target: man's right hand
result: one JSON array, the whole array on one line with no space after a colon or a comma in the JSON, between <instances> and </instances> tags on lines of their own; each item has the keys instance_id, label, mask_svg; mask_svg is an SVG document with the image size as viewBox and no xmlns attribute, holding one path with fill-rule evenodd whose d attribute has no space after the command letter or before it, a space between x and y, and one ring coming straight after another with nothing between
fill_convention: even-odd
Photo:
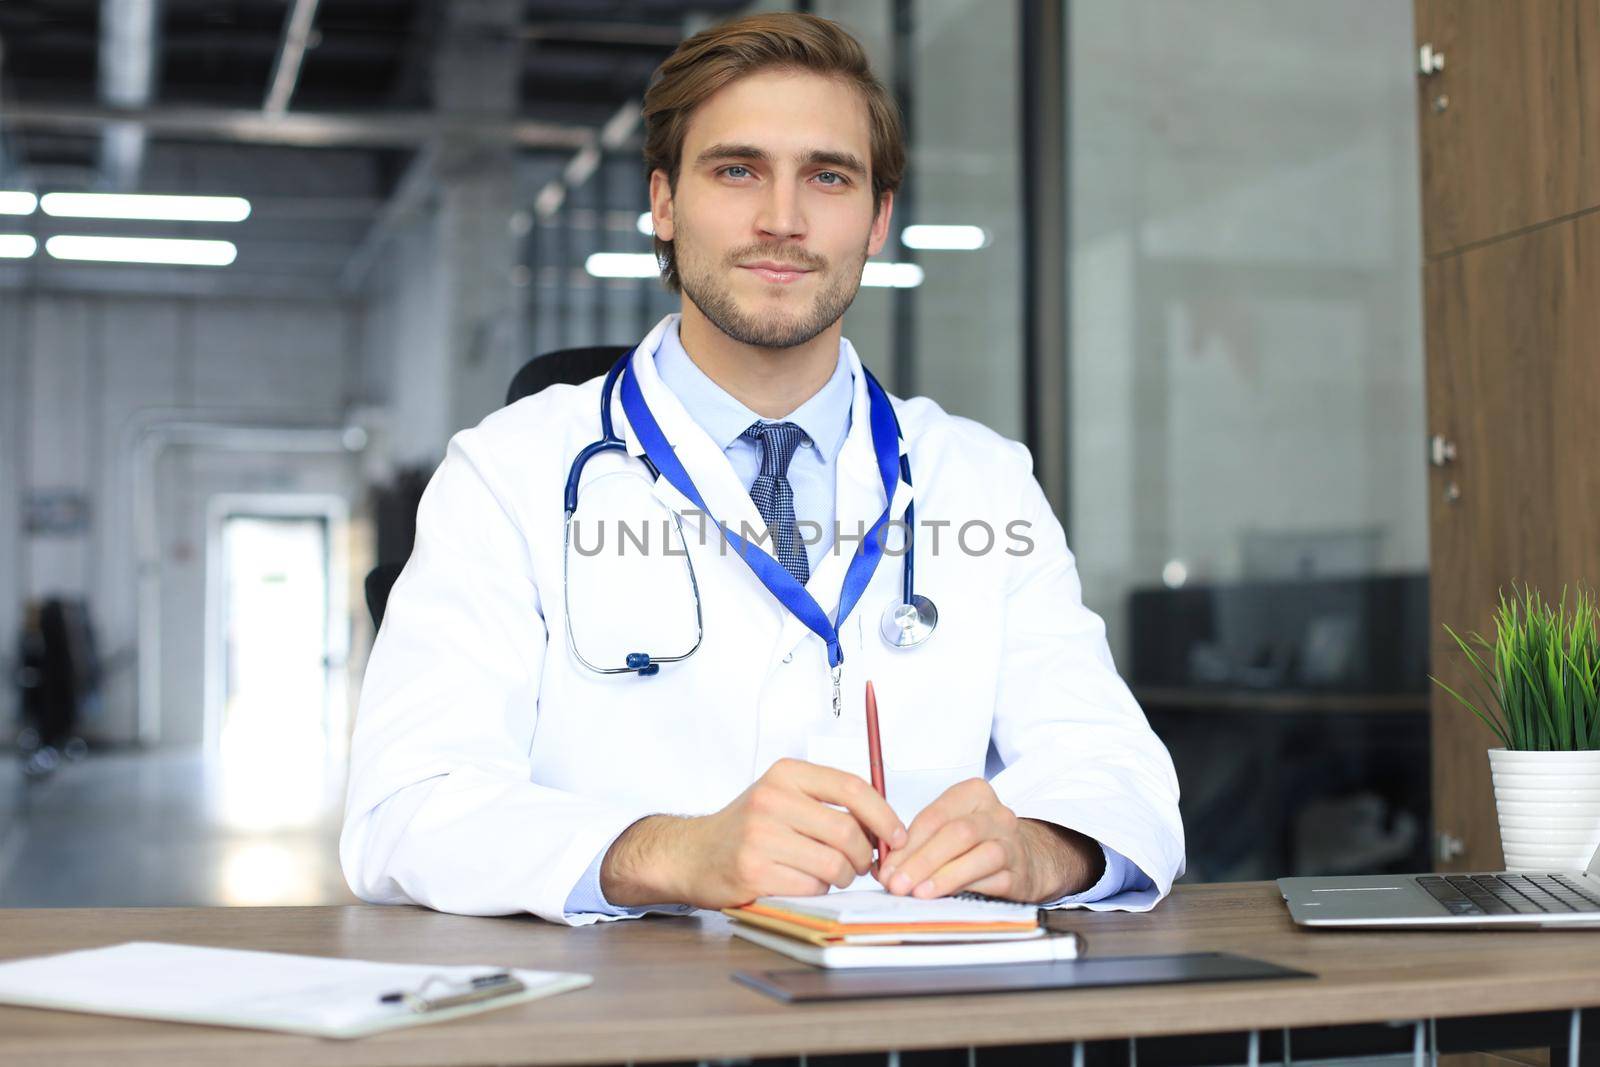
<instances>
[{"instance_id":1,"label":"man's right hand","mask_svg":"<svg viewBox=\"0 0 1600 1067\"><path fill-rule=\"evenodd\" d=\"M696 819L654 815L634 823L614 841L601 866L601 889L607 901L621 908L680 902L707 909L735 907L769 895L815 895L827 892L830 885L843 888L872 868L872 834L891 850L905 846L908 832L885 800L863 779L847 772L794 759L781 759L723 810Z\"/></svg>"}]
</instances>

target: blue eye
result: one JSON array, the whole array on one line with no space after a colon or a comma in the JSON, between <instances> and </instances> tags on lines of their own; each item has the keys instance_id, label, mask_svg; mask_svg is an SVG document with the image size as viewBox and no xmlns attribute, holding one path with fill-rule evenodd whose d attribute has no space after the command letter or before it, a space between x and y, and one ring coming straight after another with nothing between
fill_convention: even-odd
<instances>
[{"instance_id":1,"label":"blue eye","mask_svg":"<svg viewBox=\"0 0 1600 1067\"><path fill-rule=\"evenodd\" d=\"M835 172L822 172L817 176L820 178L830 178L834 181L825 182L824 184L836 185L845 184L845 180L843 176Z\"/></svg>"},{"instance_id":2,"label":"blue eye","mask_svg":"<svg viewBox=\"0 0 1600 1067\"><path fill-rule=\"evenodd\" d=\"M731 177L740 177L749 173L747 169L741 165L732 165L724 169L724 174ZM735 174L736 171L741 173Z\"/></svg>"}]
</instances>

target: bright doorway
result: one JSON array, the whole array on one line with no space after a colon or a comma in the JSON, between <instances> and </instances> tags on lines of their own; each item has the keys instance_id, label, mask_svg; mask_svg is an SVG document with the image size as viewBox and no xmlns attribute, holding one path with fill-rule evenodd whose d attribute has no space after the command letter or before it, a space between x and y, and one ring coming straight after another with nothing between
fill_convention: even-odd
<instances>
[{"instance_id":1,"label":"bright doorway","mask_svg":"<svg viewBox=\"0 0 1600 1067\"><path fill-rule=\"evenodd\" d=\"M211 503L208 542L207 751L215 757L215 798L221 820L235 829L257 831L303 827L320 822L337 806L342 789L347 717L345 674L349 627L344 556L346 506L340 498L320 496L220 496Z\"/></svg>"}]
</instances>

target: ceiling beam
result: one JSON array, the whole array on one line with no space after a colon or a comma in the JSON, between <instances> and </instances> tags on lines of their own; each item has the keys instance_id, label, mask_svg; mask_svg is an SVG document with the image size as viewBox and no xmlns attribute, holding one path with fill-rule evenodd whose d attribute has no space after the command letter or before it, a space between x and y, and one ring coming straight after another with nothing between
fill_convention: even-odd
<instances>
[{"instance_id":1,"label":"ceiling beam","mask_svg":"<svg viewBox=\"0 0 1600 1067\"><path fill-rule=\"evenodd\" d=\"M151 136L309 147L419 147L441 137L526 148L580 149L595 137L591 128L531 120L455 113L411 112L290 112L274 117L255 110L165 106L134 108L68 104L27 103L12 101L0 104L0 123L10 127L92 131L117 123L136 123Z\"/></svg>"},{"instance_id":2,"label":"ceiling beam","mask_svg":"<svg viewBox=\"0 0 1600 1067\"><path fill-rule=\"evenodd\" d=\"M619 20L615 21L544 21L525 23L518 31L523 40L532 43L553 41L646 47L671 51L682 41L684 34L681 26L672 24L647 24Z\"/></svg>"},{"instance_id":3,"label":"ceiling beam","mask_svg":"<svg viewBox=\"0 0 1600 1067\"><path fill-rule=\"evenodd\" d=\"M286 112L298 81L301 68L308 46L319 0L295 0L285 20L283 34L274 64L267 94L263 106L263 112L270 116L280 116Z\"/></svg>"}]
</instances>

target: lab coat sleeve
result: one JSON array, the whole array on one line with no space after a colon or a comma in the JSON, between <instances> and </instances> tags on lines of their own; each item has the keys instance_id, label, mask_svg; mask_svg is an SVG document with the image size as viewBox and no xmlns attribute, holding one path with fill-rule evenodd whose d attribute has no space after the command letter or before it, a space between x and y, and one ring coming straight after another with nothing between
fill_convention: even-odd
<instances>
[{"instance_id":1,"label":"lab coat sleeve","mask_svg":"<svg viewBox=\"0 0 1600 1067\"><path fill-rule=\"evenodd\" d=\"M1018 514L1032 548L1015 547L1004 607L1004 645L992 740L1004 767L990 781L1000 799L1019 815L1080 831L1137 868L1122 875L1125 883L1101 898L1091 892L1051 902L1053 906L1075 905L1096 910L1148 910L1167 894L1184 867L1184 836L1178 808L1178 785L1171 758L1113 665L1102 620L1083 605L1078 572L1060 524L1028 469Z\"/></svg>"},{"instance_id":2,"label":"lab coat sleeve","mask_svg":"<svg viewBox=\"0 0 1600 1067\"><path fill-rule=\"evenodd\" d=\"M421 500L413 554L393 589L364 679L354 736L340 856L345 877L356 896L373 903L413 903L460 914L489 915L529 912L554 922L583 926L609 916L565 911L568 898L596 856L623 830L649 813L533 783L530 754L547 636L528 543L490 465L480 455L482 427L457 434Z\"/></svg>"}]
</instances>

